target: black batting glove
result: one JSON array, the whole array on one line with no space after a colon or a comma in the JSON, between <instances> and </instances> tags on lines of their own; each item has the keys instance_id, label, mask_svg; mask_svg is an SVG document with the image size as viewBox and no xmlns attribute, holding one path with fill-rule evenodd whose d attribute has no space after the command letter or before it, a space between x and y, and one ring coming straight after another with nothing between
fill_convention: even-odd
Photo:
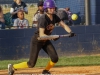
<instances>
[{"instance_id":1,"label":"black batting glove","mask_svg":"<svg viewBox=\"0 0 100 75\"><path fill-rule=\"evenodd\" d=\"M73 37L77 35L73 32L68 33L70 34L69 37Z\"/></svg>"}]
</instances>

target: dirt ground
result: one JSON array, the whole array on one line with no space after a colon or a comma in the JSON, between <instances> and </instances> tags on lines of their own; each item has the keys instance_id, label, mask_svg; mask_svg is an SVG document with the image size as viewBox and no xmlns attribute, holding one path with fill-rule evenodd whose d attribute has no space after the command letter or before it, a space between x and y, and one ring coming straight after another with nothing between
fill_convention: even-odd
<instances>
[{"instance_id":1,"label":"dirt ground","mask_svg":"<svg viewBox=\"0 0 100 75\"><path fill-rule=\"evenodd\" d=\"M100 75L100 66L75 66L73 67L55 67L50 70L51 74L54 75L52 74L56 75L54 74L61 75ZM13 75L33 75L31 74L36 75L41 74L41 73L43 69L44 68L31 68L27 69L22 69L15 71L15 74ZM0 75L7 75L7 70L0 70Z\"/></svg>"}]
</instances>

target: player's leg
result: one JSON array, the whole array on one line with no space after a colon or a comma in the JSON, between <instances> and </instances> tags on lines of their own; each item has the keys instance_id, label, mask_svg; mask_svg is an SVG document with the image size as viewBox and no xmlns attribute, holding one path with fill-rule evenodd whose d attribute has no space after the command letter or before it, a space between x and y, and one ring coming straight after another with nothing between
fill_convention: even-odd
<instances>
[{"instance_id":1,"label":"player's leg","mask_svg":"<svg viewBox=\"0 0 100 75\"><path fill-rule=\"evenodd\" d=\"M46 69L42 72L45 73L47 72L45 71L49 71L51 67L52 68L55 64L55 62L56 64L58 60L58 56L56 51L54 47L50 41L47 41L45 45L43 46L43 50L50 56L51 60L50 60L45 68Z\"/></svg>"},{"instance_id":2,"label":"player's leg","mask_svg":"<svg viewBox=\"0 0 100 75\"><path fill-rule=\"evenodd\" d=\"M15 70L23 68L28 68L27 62L21 62L23 63L13 64L15 65L11 64L8 64L8 75L13 75Z\"/></svg>"},{"instance_id":3,"label":"player's leg","mask_svg":"<svg viewBox=\"0 0 100 75\"><path fill-rule=\"evenodd\" d=\"M30 57L28 62L24 62L12 65L10 64L8 64L8 73L9 75L13 75L14 71L14 69L18 69L27 68L34 67L36 63L39 51L40 51L42 44L41 46L41 42L40 44L36 38L36 36L33 36L31 42L31 48L30 53Z\"/></svg>"},{"instance_id":4,"label":"player's leg","mask_svg":"<svg viewBox=\"0 0 100 75\"><path fill-rule=\"evenodd\" d=\"M39 52L41 49L43 45L43 42L39 42L37 39L37 36L35 40L33 40L33 42L31 44L31 48L30 55L28 63L28 66L31 68L35 66L38 56Z\"/></svg>"}]
</instances>

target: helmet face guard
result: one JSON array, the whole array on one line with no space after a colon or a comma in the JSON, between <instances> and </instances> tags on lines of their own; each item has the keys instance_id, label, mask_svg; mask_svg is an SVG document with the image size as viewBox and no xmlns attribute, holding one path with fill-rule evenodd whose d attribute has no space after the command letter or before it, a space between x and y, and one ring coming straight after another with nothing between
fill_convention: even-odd
<instances>
[{"instance_id":1,"label":"helmet face guard","mask_svg":"<svg viewBox=\"0 0 100 75\"><path fill-rule=\"evenodd\" d=\"M45 0L43 5L44 11L47 11L47 8L56 8L56 5L54 0Z\"/></svg>"}]
</instances>

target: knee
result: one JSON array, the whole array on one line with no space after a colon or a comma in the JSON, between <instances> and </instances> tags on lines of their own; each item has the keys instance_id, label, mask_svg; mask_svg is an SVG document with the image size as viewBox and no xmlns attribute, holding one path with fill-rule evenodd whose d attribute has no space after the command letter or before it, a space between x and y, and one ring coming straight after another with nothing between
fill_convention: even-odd
<instances>
[{"instance_id":1,"label":"knee","mask_svg":"<svg viewBox=\"0 0 100 75\"><path fill-rule=\"evenodd\" d=\"M31 63L29 62L27 63L29 68L33 68L35 65L35 63Z\"/></svg>"},{"instance_id":2,"label":"knee","mask_svg":"<svg viewBox=\"0 0 100 75\"><path fill-rule=\"evenodd\" d=\"M55 63L57 63L59 58L58 57L58 56L55 57L50 60Z\"/></svg>"}]
</instances>

